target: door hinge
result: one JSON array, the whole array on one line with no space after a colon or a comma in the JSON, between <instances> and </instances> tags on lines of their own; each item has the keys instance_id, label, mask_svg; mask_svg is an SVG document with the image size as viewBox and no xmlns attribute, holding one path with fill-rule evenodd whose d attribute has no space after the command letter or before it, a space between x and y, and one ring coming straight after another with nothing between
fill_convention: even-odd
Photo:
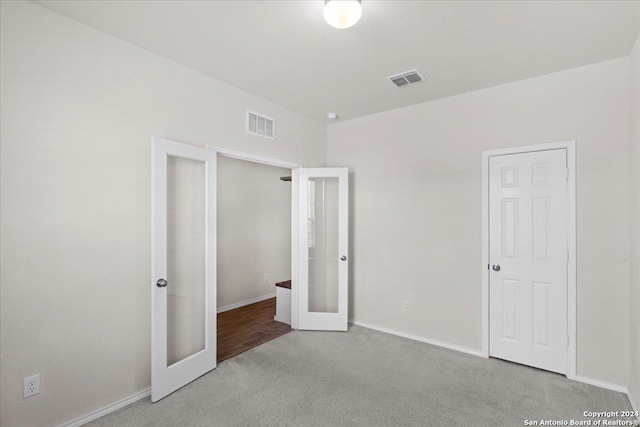
<instances>
[{"instance_id":1,"label":"door hinge","mask_svg":"<svg viewBox=\"0 0 640 427\"><path fill-rule=\"evenodd\" d=\"M568 180L569 176L569 168L565 168L565 179Z\"/></svg>"},{"instance_id":2,"label":"door hinge","mask_svg":"<svg viewBox=\"0 0 640 427\"><path fill-rule=\"evenodd\" d=\"M571 253L567 252L567 265L570 261L570 254Z\"/></svg>"}]
</instances>

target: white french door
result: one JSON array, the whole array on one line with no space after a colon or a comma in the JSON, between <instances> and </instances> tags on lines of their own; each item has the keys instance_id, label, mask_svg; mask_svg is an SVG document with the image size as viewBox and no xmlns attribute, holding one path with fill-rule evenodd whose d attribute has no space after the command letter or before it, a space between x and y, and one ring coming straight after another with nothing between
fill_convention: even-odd
<instances>
[{"instance_id":1,"label":"white french door","mask_svg":"<svg viewBox=\"0 0 640 427\"><path fill-rule=\"evenodd\" d=\"M302 168L293 170L294 206L293 213L296 217L293 222L293 227L297 227L293 234L299 236L293 245L293 251L297 251L297 261L294 255L294 271L297 267L297 283L293 283L292 309L293 317L293 326L305 330L347 331L348 324L348 170L344 168Z\"/></svg>"},{"instance_id":2,"label":"white french door","mask_svg":"<svg viewBox=\"0 0 640 427\"><path fill-rule=\"evenodd\" d=\"M216 151L210 150L155 137L152 143L152 327L152 402L157 401L216 367Z\"/></svg>"},{"instance_id":3,"label":"white french door","mask_svg":"<svg viewBox=\"0 0 640 427\"><path fill-rule=\"evenodd\" d=\"M551 150L492 156L489 160L489 355L566 375L568 367L567 349L568 343L567 310L568 274L568 174L566 149Z\"/></svg>"}]
</instances>

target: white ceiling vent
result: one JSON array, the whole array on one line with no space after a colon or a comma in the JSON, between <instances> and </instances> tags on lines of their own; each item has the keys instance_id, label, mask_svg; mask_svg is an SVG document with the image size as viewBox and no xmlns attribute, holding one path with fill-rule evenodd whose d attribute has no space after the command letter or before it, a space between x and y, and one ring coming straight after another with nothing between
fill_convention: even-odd
<instances>
[{"instance_id":1,"label":"white ceiling vent","mask_svg":"<svg viewBox=\"0 0 640 427\"><path fill-rule=\"evenodd\" d=\"M425 79L416 68L402 73L387 77L388 80L392 83L398 88L411 85L417 83L425 81Z\"/></svg>"},{"instance_id":2,"label":"white ceiling vent","mask_svg":"<svg viewBox=\"0 0 640 427\"><path fill-rule=\"evenodd\" d=\"M275 138L275 123L274 119L265 116L255 112L247 110L247 119L246 128L247 132L274 140Z\"/></svg>"}]
</instances>

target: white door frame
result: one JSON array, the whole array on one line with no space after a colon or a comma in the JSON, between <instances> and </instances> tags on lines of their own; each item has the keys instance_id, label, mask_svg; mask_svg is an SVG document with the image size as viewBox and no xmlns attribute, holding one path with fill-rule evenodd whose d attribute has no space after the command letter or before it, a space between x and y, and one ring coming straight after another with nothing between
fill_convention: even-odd
<instances>
[{"instance_id":1,"label":"white door frame","mask_svg":"<svg viewBox=\"0 0 640 427\"><path fill-rule=\"evenodd\" d=\"M576 140L564 141L501 149L482 151L482 158L482 356L488 359L489 355L489 251L489 158L493 156L534 152L561 149L566 149L567 156L568 178L567 199L568 205L568 245L569 257L567 267L567 317L568 349L567 378L576 379L576 359L577 355L576 338L577 310L576 235Z\"/></svg>"},{"instance_id":2,"label":"white door frame","mask_svg":"<svg viewBox=\"0 0 640 427\"><path fill-rule=\"evenodd\" d=\"M303 167L303 164L296 163L267 157L250 153L243 152L226 148L207 145L207 148L214 149L220 156L264 164L293 170L291 183L292 187L291 212L291 275L291 325L292 329L298 329L298 306L297 302L298 274L297 270L298 264L298 241L299 237L298 232L298 218L297 214L298 194L296 190L295 182L293 171Z\"/></svg>"},{"instance_id":3,"label":"white door frame","mask_svg":"<svg viewBox=\"0 0 640 427\"><path fill-rule=\"evenodd\" d=\"M256 154L248 153L222 147L212 146L207 144L206 148L216 151L220 156L257 163L288 169L297 169L303 167L303 165L298 163L276 159Z\"/></svg>"}]
</instances>

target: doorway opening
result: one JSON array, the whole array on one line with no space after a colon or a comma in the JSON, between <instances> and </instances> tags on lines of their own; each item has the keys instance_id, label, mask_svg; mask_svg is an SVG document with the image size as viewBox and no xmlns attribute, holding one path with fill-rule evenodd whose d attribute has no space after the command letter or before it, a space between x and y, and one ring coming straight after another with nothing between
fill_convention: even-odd
<instances>
[{"instance_id":1,"label":"doorway opening","mask_svg":"<svg viewBox=\"0 0 640 427\"><path fill-rule=\"evenodd\" d=\"M235 158L218 153L217 166L217 361L221 362L291 331L291 321L276 313L276 286L291 281L291 169L258 162ZM283 296L279 295L281 306ZM290 310L290 297L287 305Z\"/></svg>"},{"instance_id":2,"label":"doorway opening","mask_svg":"<svg viewBox=\"0 0 640 427\"><path fill-rule=\"evenodd\" d=\"M152 141L152 187L151 292L152 402L157 401L216 367L218 359L218 307L221 313L243 308L244 320L230 314L227 326L245 324L254 336L238 331L221 331L222 338L232 343L224 356L228 357L289 331L288 321L293 329L346 331L348 324L348 170L344 168L304 168L299 164L217 147L202 147L154 137ZM262 200L261 179L250 182L247 172L218 185L218 161L225 158L285 169L284 175L292 178L283 182L281 172L264 180L286 189L289 194L274 202L268 195ZM232 266L230 271L250 272L247 281L257 296L248 296L232 286L232 298L222 294L218 305L218 248L222 248L220 264ZM251 194L242 205L221 216L228 218L228 223L218 224L218 199L232 199L243 194L230 183L246 183ZM262 212L279 205L287 207L289 226L275 227L260 216L238 223L233 222L251 213ZM276 239L286 241L288 256L278 258L285 266L273 273L265 265L271 266ZM261 285L271 286L280 283L273 302L273 290L269 293ZM256 312L258 317L247 323L246 312ZM219 238L219 230L238 233ZM263 245L252 252L251 239ZM316 184L333 179L333 185ZM230 256L225 254L228 248L235 249ZM245 339L233 343L242 333ZM270 329L265 330L265 323L271 323ZM223 267L220 281L225 281ZM316 304L318 298L326 303ZM331 288L332 292L319 292Z\"/></svg>"},{"instance_id":3,"label":"doorway opening","mask_svg":"<svg viewBox=\"0 0 640 427\"><path fill-rule=\"evenodd\" d=\"M495 357L564 374L571 379L576 378L576 171L575 141L560 142L488 151L483 152L483 184L482 188L483 218L483 282L482 353L484 357Z\"/></svg>"}]
</instances>

